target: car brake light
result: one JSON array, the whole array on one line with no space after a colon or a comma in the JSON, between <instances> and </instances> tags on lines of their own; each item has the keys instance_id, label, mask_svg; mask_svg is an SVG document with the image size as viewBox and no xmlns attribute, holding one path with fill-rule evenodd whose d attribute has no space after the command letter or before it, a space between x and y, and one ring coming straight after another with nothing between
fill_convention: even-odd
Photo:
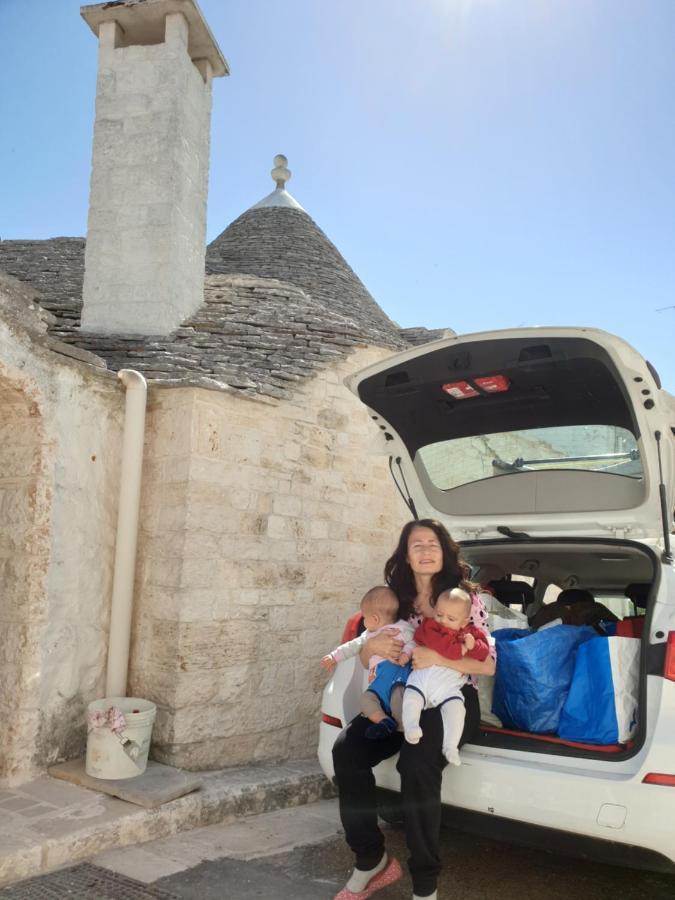
<instances>
[{"instance_id":1,"label":"car brake light","mask_svg":"<svg viewBox=\"0 0 675 900\"><path fill-rule=\"evenodd\" d=\"M341 721L339 718L331 716L327 714L323 713L321 718L322 722L340 729L344 728Z\"/></svg>"},{"instance_id":2,"label":"car brake light","mask_svg":"<svg viewBox=\"0 0 675 900\"><path fill-rule=\"evenodd\" d=\"M670 631L667 638L664 671L664 677L669 680L675 681L675 631Z\"/></svg>"},{"instance_id":3,"label":"car brake light","mask_svg":"<svg viewBox=\"0 0 675 900\"><path fill-rule=\"evenodd\" d=\"M490 376L480 377L473 379L474 383L487 393L495 393L507 391L509 389L510 385L509 379L503 375L494 375Z\"/></svg>"},{"instance_id":4,"label":"car brake light","mask_svg":"<svg viewBox=\"0 0 675 900\"><path fill-rule=\"evenodd\" d=\"M659 773L648 773L643 779L643 783L652 784L656 784L664 786L671 786L675 787L675 775Z\"/></svg>"},{"instance_id":5,"label":"car brake light","mask_svg":"<svg viewBox=\"0 0 675 900\"><path fill-rule=\"evenodd\" d=\"M443 384L442 389L443 391L455 399L460 400L479 396L479 392L466 381L459 381L457 382Z\"/></svg>"}]
</instances>

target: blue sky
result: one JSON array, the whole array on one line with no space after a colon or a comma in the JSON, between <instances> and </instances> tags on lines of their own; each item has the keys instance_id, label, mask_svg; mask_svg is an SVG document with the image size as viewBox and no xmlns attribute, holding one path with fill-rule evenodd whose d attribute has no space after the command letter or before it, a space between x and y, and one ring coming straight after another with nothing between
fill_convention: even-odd
<instances>
[{"instance_id":1,"label":"blue sky","mask_svg":"<svg viewBox=\"0 0 675 900\"><path fill-rule=\"evenodd\" d=\"M675 303L675 52L675 2L668 0L291 0L202 0L201 7L232 69L231 77L214 82L208 238L273 188L269 175L274 153L286 153L293 176L288 188L331 238L387 313L402 325L449 326L460 332L534 324L598 326L627 338L660 370L665 386L675 393L675 310L655 311ZM0 98L2 191L0 237L7 238L85 234L97 47L73 0L0 0Z\"/></svg>"}]
</instances>

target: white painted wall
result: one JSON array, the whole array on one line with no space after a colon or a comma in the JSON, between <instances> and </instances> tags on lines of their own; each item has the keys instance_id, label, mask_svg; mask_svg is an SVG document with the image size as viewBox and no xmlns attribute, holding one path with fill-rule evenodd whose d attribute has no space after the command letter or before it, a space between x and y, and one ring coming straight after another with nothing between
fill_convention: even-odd
<instances>
[{"instance_id":1,"label":"white painted wall","mask_svg":"<svg viewBox=\"0 0 675 900\"><path fill-rule=\"evenodd\" d=\"M46 349L32 321L25 329L15 316L4 316L3 291L0 283L0 420L2 424L0 455L0 709L5 725L0 730L0 776L19 780L61 758L79 755L84 749L84 710L88 701L102 695L105 670L110 589L117 502L120 434L124 395L113 376Z\"/></svg>"}]
</instances>

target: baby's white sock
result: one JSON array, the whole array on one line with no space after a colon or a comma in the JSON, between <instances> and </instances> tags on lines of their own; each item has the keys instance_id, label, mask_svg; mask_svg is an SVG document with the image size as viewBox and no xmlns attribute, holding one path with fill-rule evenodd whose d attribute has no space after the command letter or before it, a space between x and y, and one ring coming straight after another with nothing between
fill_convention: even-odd
<instances>
[{"instance_id":1,"label":"baby's white sock","mask_svg":"<svg viewBox=\"0 0 675 900\"><path fill-rule=\"evenodd\" d=\"M422 729L418 726L417 726L404 731L405 739L408 743L413 744L418 744L423 734Z\"/></svg>"},{"instance_id":2,"label":"baby's white sock","mask_svg":"<svg viewBox=\"0 0 675 900\"><path fill-rule=\"evenodd\" d=\"M442 705L441 710L444 731L443 746L443 754L450 764L457 766L461 765L458 749L458 745L462 735L465 718L465 709L463 701L458 699L449 701Z\"/></svg>"},{"instance_id":3,"label":"baby's white sock","mask_svg":"<svg viewBox=\"0 0 675 900\"><path fill-rule=\"evenodd\" d=\"M386 867L388 860L387 852L385 852L380 862L373 868L369 870L360 870L355 868L346 884L346 888L353 893L358 893L364 890L371 879Z\"/></svg>"},{"instance_id":4,"label":"baby's white sock","mask_svg":"<svg viewBox=\"0 0 675 900\"><path fill-rule=\"evenodd\" d=\"M422 730L419 725L420 716L425 704L424 698L417 691L411 690L406 690L404 694L402 710L402 723L406 741L411 744L418 744L422 736Z\"/></svg>"},{"instance_id":5,"label":"baby's white sock","mask_svg":"<svg viewBox=\"0 0 675 900\"><path fill-rule=\"evenodd\" d=\"M443 754L450 765L461 766L461 761L458 749L456 746L451 746L449 747L443 747Z\"/></svg>"}]
</instances>

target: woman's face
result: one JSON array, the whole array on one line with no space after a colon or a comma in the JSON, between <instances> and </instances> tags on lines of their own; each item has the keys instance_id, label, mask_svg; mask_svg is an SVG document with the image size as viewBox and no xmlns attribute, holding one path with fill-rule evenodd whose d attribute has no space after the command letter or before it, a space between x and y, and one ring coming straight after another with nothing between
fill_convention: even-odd
<instances>
[{"instance_id":1,"label":"woman's face","mask_svg":"<svg viewBox=\"0 0 675 900\"><path fill-rule=\"evenodd\" d=\"M420 526L412 529L408 539L407 560L414 574L419 575L433 575L441 571L443 564L443 555L440 542L435 532L430 528Z\"/></svg>"}]
</instances>

